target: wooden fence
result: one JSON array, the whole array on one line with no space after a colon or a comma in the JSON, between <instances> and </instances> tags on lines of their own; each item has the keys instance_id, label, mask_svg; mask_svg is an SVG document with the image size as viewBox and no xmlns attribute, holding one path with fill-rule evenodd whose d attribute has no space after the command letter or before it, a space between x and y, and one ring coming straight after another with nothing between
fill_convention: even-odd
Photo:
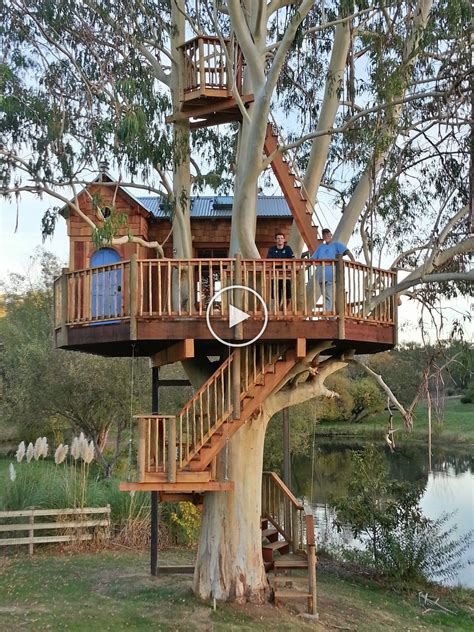
<instances>
[{"instance_id":1,"label":"wooden fence","mask_svg":"<svg viewBox=\"0 0 474 632\"><path fill-rule=\"evenodd\" d=\"M91 540L99 534L107 540L110 536L110 504L105 507L57 509L38 509L34 508L16 511L0 511L0 518L2 522L15 520L14 524L9 522L0 525L0 532L9 536L0 538L0 546L28 545L30 554L34 553L34 545L44 543L74 542ZM37 531L56 533L42 536L34 535ZM17 533L24 533L23 537L15 537ZM25 522L16 521L17 519L28 520ZM51 517L56 517L56 521L51 521Z\"/></svg>"}]
</instances>

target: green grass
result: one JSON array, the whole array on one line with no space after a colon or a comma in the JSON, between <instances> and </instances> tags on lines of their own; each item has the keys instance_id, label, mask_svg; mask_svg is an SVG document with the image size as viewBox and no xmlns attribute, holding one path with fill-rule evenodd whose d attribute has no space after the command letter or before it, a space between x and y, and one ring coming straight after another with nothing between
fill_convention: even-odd
<instances>
[{"instance_id":1,"label":"green grass","mask_svg":"<svg viewBox=\"0 0 474 632\"><path fill-rule=\"evenodd\" d=\"M474 404L462 404L459 398L445 400L444 421L440 425L433 416L432 421L433 437L433 443L474 444ZM321 436L334 436L377 439L383 440L386 432L388 417L387 413L379 413L359 423L335 422L318 424L316 433ZM412 432L407 432L404 428L403 421L399 413L394 413L393 423L395 428L399 429L396 433L396 439L398 443L408 441L426 440L428 433L427 409L425 404L421 404L417 407Z\"/></svg>"},{"instance_id":2,"label":"green grass","mask_svg":"<svg viewBox=\"0 0 474 632\"><path fill-rule=\"evenodd\" d=\"M0 611L2 615L2 628L11 632L26 629L68 630L89 632L93 630L208 630L220 632L231 630L301 630L316 627L298 616L290 604L277 608L270 604L241 606L218 602L216 612L206 603L199 600L191 593L191 577L165 575L154 578L149 575L147 553L108 551L94 554L63 552L43 549L32 558L24 554L0 558ZM339 575L330 568L322 568L318 573L318 607L322 626L326 629L346 629L363 631L384 630L473 630L473 592L433 588L432 596L440 597L441 604L455 611L455 615L426 612L418 602L417 593L399 594L374 582ZM172 549L159 553L161 564L193 564L193 551Z\"/></svg>"}]
</instances>

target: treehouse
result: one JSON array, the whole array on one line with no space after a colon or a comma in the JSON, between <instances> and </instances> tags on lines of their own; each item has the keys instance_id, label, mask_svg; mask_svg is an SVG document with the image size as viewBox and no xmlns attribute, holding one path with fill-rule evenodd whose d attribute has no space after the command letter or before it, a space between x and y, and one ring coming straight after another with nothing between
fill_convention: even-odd
<instances>
[{"instance_id":1,"label":"treehouse","mask_svg":"<svg viewBox=\"0 0 474 632\"><path fill-rule=\"evenodd\" d=\"M104 173L77 197L81 208L96 224L113 212L125 214L128 226L118 232L124 239L119 246L96 249L91 242L92 230L80 218L65 211L70 241L69 267L55 282L55 347L107 356L148 356L154 370L177 361L207 356L215 369L180 411L165 415L158 408L155 388L151 412L135 416L137 431L137 468L134 480L120 484L123 491L152 491L152 573L156 568L156 500L201 502L203 492L226 492L235 488L226 473L226 445L240 427L256 415L269 395L290 376L296 364L323 342L326 355L340 356L347 352L370 353L391 349L396 342L397 304L393 292L395 272L343 260L264 259L277 229L288 235L293 219L311 253L320 242L313 209L294 164L284 158L275 125L267 124L264 149L284 197L257 197L256 242L261 259L228 258L233 200L228 197L203 197L192 199L190 211L193 259L176 259L169 239L171 225L165 202L156 197L134 197ZM244 92L244 62L238 48L215 37L198 36L181 47L185 72L180 108L168 121L189 120L192 128L242 120L242 108L251 104L253 96ZM302 595L308 599L309 611L315 613L315 555L313 518L274 473L262 474L262 555L266 565L278 574L296 568L308 568L310 591ZM164 244L164 259L145 245L152 240ZM274 594L284 599L285 589ZM139 240L127 240L130 233Z\"/></svg>"}]
</instances>

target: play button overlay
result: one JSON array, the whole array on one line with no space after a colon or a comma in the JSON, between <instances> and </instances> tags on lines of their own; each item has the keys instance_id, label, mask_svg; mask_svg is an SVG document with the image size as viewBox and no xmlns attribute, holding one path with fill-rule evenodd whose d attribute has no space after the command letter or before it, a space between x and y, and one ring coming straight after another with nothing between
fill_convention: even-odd
<instances>
[{"instance_id":1,"label":"play button overlay","mask_svg":"<svg viewBox=\"0 0 474 632\"><path fill-rule=\"evenodd\" d=\"M229 327L232 328L251 317L250 315L231 304L229 304Z\"/></svg>"},{"instance_id":2,"label":"play button overlay","mask_svg":"<svg viewBox=\"0 0 474 632\"><path fill-rule=\"evenodd\" d=\"M212 298L207 307L206 314L206 321L208 329L214 338L223 344L230 347L244 347L250 345L259 339L265 330L268 323L268 309L262 297L253 289L249 287L240 285L232 285L218 291ZM251 318L250 314L235 306L234 290L240 290L251 294L261 303L263 319L261 324L261 328L257 335L250 340L239 343L231 342L220 337L213 328L211 322L211 314L215 301L222 302L224 293L227 293L228 315L228 336L230 340L236 337L235 327L239 324Z\"/></svg>"}]
</instances>

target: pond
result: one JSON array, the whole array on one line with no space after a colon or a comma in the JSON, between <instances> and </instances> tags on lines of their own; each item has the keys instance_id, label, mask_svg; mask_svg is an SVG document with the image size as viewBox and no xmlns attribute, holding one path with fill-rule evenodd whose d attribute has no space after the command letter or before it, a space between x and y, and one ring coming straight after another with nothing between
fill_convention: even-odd
<instances>
[{"instance_id":1,"label":"pond","mask_svg":"<svg viewBox=\"0 0 474 632\"><path fill-rule=\"evenodd\" d=\"M417 445L410 445L397 448L396 452L392 453L385 446L379 445L385 456L390 476L394 479L408 481L419 486L424 490L421 503L424 515L435 520L444 512L455 513L450 523L458 526L456 537L464 534L474 527L474 453L465 449L447 449L440 446L433 446L431 470L428 465L427 447ZM314 456L314 469L312 473L312 454L306 458L295 459L292 468L292 488L296 495L305 498L313 507L317 522L318 537L320 542L344 543L346 545L357 546L347 530L339 536L333 526L334 512L329 503L331 496L345 496L351 476L352 467L350 456L354 450L361 450L363 446L352 443L330 442L317 444ZM464 554L463 566L452 583L474 588L474 544L471 544L471 549Z\"/></svg>"}]
</instances>

